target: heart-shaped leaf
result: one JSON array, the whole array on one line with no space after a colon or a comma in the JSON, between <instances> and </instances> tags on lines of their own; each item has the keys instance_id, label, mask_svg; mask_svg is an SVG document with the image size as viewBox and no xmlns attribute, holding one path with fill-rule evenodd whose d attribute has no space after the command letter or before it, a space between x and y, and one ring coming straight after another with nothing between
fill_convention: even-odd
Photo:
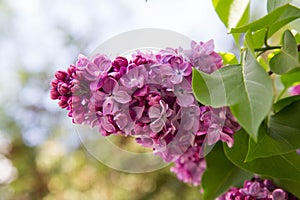
<instances>
[{"instance_id":1,"label":"heart-shaped leaf","mask_svg":"<svg viewBox=\"0 0 300 200\"><path fill-rule=\"evenodd\" d=\"M270 67L272 71L278 74L284 74L292 70L292 69L299 68L300 64L298 58L298 49L296 41L292 33L288 30L286 30L283 35L282 42L282 48L280 52L271 58L270 63Z\"/></svg>"},{"instance_id":2,"label":"heart-shaped leaf","mask_svg":"<svg viewBox=\"0 0 300 200\"><path fill-rule=\"evenodd\" d=\"M271 80L265 71L257 62L253 55L247 50L243 65L237 65L224 67L211 74L207 74L194 69L193 72L193 76L192 85L195 96L198 101L205 105L210 105L214 107L229 106L232 112L241 126L247 131L254 140L256 140L259 127L262 121L268 113L272 104L273 92Z\"/></svg>"}]
</instances>

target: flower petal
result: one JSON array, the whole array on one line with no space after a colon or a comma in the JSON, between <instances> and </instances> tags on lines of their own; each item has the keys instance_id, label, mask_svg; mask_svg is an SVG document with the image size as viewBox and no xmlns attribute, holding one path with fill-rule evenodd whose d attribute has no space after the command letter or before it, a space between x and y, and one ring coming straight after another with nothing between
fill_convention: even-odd
<instances>
[{"instance_id":1,"label":"flower petal","mask_svg":"<svg viewBox=\"0 0 300 200\"><path fill-rule=\"evenodd\" d=\"M156 133L160 132L163 128L165 124L163 120L162 119L158 119L154 121L150 124L150 126L151 130Z\"/></svg>"},{"instance_id":2,"label":"flower petal","mask_svg":"<svg viewBox=\"0 0 300 200\"><path fill-rule=\"evenodd\" d=\"M125 91L120 90L118 91L113 93L113 98L118 102L123 104L128 103L131 101L131 96Z\"/></svg>"},{"instance_id":3,"label":"flower petal","mask_svg":"<svg viewBox=\"0 0 300 200\"><path fill-rule=\"evenodd\" d=\"M103 106L103 114L105 115L109 114L113 114L116 110L116 106L117 106L115 102L112 100L114 99L108 98L104 101Z\"/></svg>"},{"instance_id":4,"label":"flower petal","mask_svg":"<svg viewBox=\"0 0 300 200\"><path fill-rule=\"evenodd\" d=\"M194 95L188 94L187 94L184 96L185 95L177 96L177 99L176 100L179 105L183 107L187 107L194 103L194 99L195 100L193 96Z\"/></svg>"},{"instance_id":5,"label":"flower petal","mask_svg":"<svg viewBox=\"0 0 300 200\"><path fill-rule=\"evenodd\" d=\"M116 131L116 130L113 124L111 124L106 116L102 116L100 120L102 128L108 132L113 133Z\"/></svg>"},{"instance_id":6,"label":"flower petal","mask_svg":"<svg viewBox=\"0 0 300 200\"><path fill-rule=\"evenodd\" d=\"M104 80L102 88L104 92L108 94L112 93L112 91L118 89L118 84L116 80L110 77L108 77Z\"/></svg>"},{"instance_id":7,"label":"flower petal","mask_svg":"<svg viewBox=\"0 0 300 200\"><path fill-rule=\"evenodd\" d=\"M158 118L159 118L161 114L161 110L159 106L160 105L153 105L155 106L151 106L148 111L148 114L151 119Z\"/></svg>"}]
</instances>

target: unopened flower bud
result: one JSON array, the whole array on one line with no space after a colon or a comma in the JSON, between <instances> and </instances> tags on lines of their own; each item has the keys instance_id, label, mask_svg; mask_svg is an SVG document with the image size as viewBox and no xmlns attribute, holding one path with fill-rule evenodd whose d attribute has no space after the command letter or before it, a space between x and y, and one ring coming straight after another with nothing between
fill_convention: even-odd
<instances>
[{"instance_id":1,"label":"unopened flower bud","mask_svg":"<svg viewBox=\"0 0 300 200\"><path fill-rule=\"evenodd\" d=\"M128 66L128 62L126 58L124 57L119 56L119 57L116 58L112 64L112 65L114 69L114 70L119 71L121 67L126 67Z\"/></svg>"},{"instance_id":2,"label":"unopened flower bud","mask_svg":"<svg viewBox=\"0 0 300 200\"><path fill-rule=\"evenodd\" d=\"M58 70L55 74L55 76L58 80L65 81L65 80L68 76L68 73L64 71L59 70L59 72Z\"/></svg>"},{"instance_id":3,"label":"unopened flower bud","mask_svg":"<svg viewBox=\"0 0 300 200\"><path fill-rule=\"evenodd\" d=\"M67 84L65 83L61 83L63 84L58 84L58 90L61 95L64 95L69 93L70 91L70 90Z\"/></svg>"},{"instance_id":4,"label":"unopened flower bud","mask_svg":"<svg viewBox=\"0 0 300 200\"><path fill-rule=\"evenodd\" d=\"M50 98L54 100L59 98L60 95L58 91L54 88L53 87L50 91Z\"/></svg>"}]
</instances>

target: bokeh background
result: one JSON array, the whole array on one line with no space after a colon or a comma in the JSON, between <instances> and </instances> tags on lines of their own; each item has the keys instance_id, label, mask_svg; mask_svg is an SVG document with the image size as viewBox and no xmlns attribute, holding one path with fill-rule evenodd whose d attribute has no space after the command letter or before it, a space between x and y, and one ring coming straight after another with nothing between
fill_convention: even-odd
<instances>
[{"instance_id":1,"label":"bokeh background","mask_svg":"<svg viewBox=\"0 0 300 200\"><path fill-rule=\"evenodd\" d=\"M16 199L21 200L43 199L48 200L64 199L68 200L97 199L103 200L170 199L201 199L199 189L185 184L177 180L176 176L169 171L169 167L151 173L137 174L130 174L113 170L99 162L89 155L82 146L70 119L66 116L68 112L60 110L55 101L49 99L49 83L57 69L66 69L70 63L74 63L79 53L88 54L101 43L115 35L138 28L162 28L171 30L185 35L196 41L206 41L214 38L217 51L225 51L238 52L231 37L215 13L210 0L147 0L87 0L0 0L0 175L0 200ZM252 20L266 14L265 1L257 0L252 2ZM113 140L125 148L135 151L141 151L130 139L117 139Z\"/></svg>"}]
</instances>

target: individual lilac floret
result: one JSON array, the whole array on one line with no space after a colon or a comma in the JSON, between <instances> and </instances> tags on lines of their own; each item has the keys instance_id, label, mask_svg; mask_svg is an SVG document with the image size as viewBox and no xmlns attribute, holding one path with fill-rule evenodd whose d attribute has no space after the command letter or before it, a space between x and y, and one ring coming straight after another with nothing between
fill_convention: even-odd
<instances>
[{"instance_id":1,"label":"individual lilac floret","mask_svg":"<svg viewBox=\"0 0 300 200\"><path fill-rule=\"evenodd\" d=\"M290 193L282 189L277 187L272 181L267 179L253 178L254 179L244 181L244 184L243 188L238 188L234 187L224 194L220 196L217 200L254 200L258 199L265 200L297 200L297 197L296 197Z\"/></svg>"},{"instance_id":2,"label":"individual lilac floret","mask_svg":"<svg viewBox=\"0 0 300 200\"><path fill-rule=\"evenodd\" d=\"M199 70L210 74L211 73L222 67L222 58L215 52L214 51L214 45L213 40L209 40L209 41L205 43L201 42L199 44L194 41L192 41L191 48L191 50L184 50L183 52L185 56L192 65L194 67Z\"/></svg>"},{"instance_id":3,"label":"individual lilac floret","mask_svg":"<svg viewBox=\"0 0 300 200\"><path fill-rule=\"evenodd\" d=\"M121 89L118 83L114 78L108 77L103 82L103 84L102 91L96 91L97 96L96 97L96 101L103 102L103 114L105 115L109 114L113 114L119 110L119 105L129 103L131 100L131 96L123 89Z\"/></svg>"},{"instance_id":4,"label":"individual lilac floret","mask_svg":"<svg viewBox=\"0 0 300 200\"><path fill-rule=\"evenodd\" d=\"M152 131L157 133L161 131L164 127L168 117L172 115L172 111L170 110L169 110L168 106L164 101L160 100L159 105L158 104L150 107L148 113L149 111L149 118L153 121L150 123L150 127Z\"/></svg>"},{"instance_id":5,"label":"individual lilac floret","mask_svg":"<svg viewBox=\"0 0 300 200\"><path fill-rule=\"evenodd\" d=\"M200 124L200 130L197 135L201 135L205 134L207 136L207 140L206 140L208 145L212 145L218 142L219 141L226 142L229 147L232 147L234 142L233 138L233 134L240 129L240 125L239 125L234 117L228 107L218 108L213 108L209 106L202 106L201 108L200 106L201 113Z\"/></svg>"},{"instance_id":6,"label":"individual lilac floret","mask_svg":"<svg viewBox=\"0 0 300 200\"><path fill-rule=\"evenodd\" d=\"M146 70L144 66L138 66L130 69L122 76L120 80L123 85L127 88L131 89L142 88L146 82L148 78L148 73Z\"/></svg>"},{"instance_id":7,"label":"individual lilac floret","mask_svg":"<svg viewBox=\"0 0 300 200\"><path fill-rule=\"evenodd\" d=\"M169 61L169 62L171 65L172 70L170 80L173 84L177 84L181 83L183 79L191 74L192 70L191 64L187 62L183 62L183 60L181 57L177 57L173 56Z\"/></svg>"},{"instance_id":8,"label":"individual lilac floret","mask_svg":"<svg viewBox=\"0 0 300 200\"><path fill-rule=\"evenodd\" d=\"M290 91L291 95L294 95L292 96L296 95L300 95L300 84L297 85L292 87L291 86Z\"/></svg>"}]
</instances>

